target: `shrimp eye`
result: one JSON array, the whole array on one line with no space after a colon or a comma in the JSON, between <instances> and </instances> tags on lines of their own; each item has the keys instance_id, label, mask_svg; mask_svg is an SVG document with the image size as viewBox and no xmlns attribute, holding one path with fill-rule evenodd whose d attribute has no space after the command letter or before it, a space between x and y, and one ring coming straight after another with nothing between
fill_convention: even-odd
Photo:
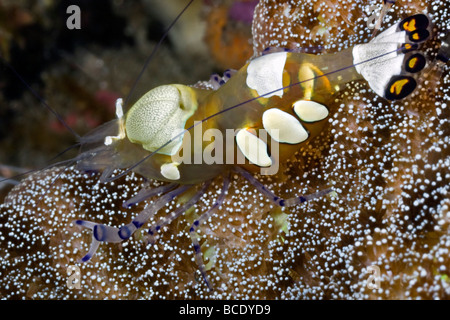
<instances>
[{"instance_id":1,"label":"shrimp eye","mask_svg":"<svg viewBox=\"0 0 450 320\"><path fill-rule=\"evenodd\" d=\"M400 75L401 76L396 76L392 77L387 86L385 91L385 95L386 99L391 100L398 100L404 98L413 92L417 84L413 77L408 76L404 76Z\"/></svg>"},{"instance_id":2,"label":"shrimp eye","mask_svg":"<svg viewBox=\"0 0 450 320\"><path fill-rule=\"evenodd\" d=\"M193 90L186 86L180 85L164 85L152 89L139 99L128 112L125 121L126 135L131 142L141 144L144 149L150 151L155 151L169 141L171 142L158 151L158 153L169 155L173 155L181 147L182 141L182 136L175 137L183 131L187 120L192 116L197 108L197 104L194 95Z\"/></svg>"}]
</instances>

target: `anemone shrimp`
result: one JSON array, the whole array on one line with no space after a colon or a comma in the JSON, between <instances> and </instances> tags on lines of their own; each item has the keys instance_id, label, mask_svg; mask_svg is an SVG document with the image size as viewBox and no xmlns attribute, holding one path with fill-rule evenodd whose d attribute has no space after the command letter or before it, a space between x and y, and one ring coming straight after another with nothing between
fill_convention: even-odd
<instances>
[{"instance_id":1,"label":"anemone shrimp","mask_svg":"<svg viewBox=\"0 0 450 320\"><path fill-rule=\"evenodd\" d=\"M135 151L135 149L127 150L119 154L119 159L115 158L115 153L114 149L121 145L124 141L124 138L131 136L129 133L133 131L133 128L128 129L127 124L132 126L133 122L132 117L133 111L127 119L120 118L110 126L103 127L98 131L93 134L86 137L84 143L88 144L93 144L100 148L98 151L92 152L96 149L88 149L87 153L82 153L77 160L81 168L86 171L96 171L102 168L103 175L103 179L107 179L114 169L121 166L128 167L132 166L136 163L135 159L138 157L146 157L149 152L153 152L158 149L158 146L154 147L150 146L148 151ZM242 89L244 82L248 87L255 86L256 94L250 95L247 99L255 98L255 103L267 104L268 106L272 106L271 103L275 104L276 100L265 97L269 100L259 99L262 90L262 95L271 89L275 94L279 92L281 88L285 86L286 80L289 85L289 79L296 79L300 77L295 73L289 73L286 75L277 71L273 78L278 79L273 83L262 76L263 84L258 83L259 76L258 71L262 69L264 73L271 72L270 68L268 70L263 67L266 65L276 65L276 61L280 61L283 66L287 63L294 65L302 63L295 60L296 52L285 52L268 54L259 59L252 60L255 61L267 61L261 65L250 62L249 66L231 76L228 82L224 84L215 92L226 94L227 97L233 97L229 90L234 90L239 93ZM182 193L186 191L186 187L182 186L172 191L169 190L175 186L173 184L169 184L158 190L150 190L149 194L145 190L141 192L138 198L131 199L127 199L126 206L133 204L137 201L158 192L167 191L167 194L142 211L144 215L139 214L133 221L137 223L131 223L120 228L115 228L93 222L89 222L84 220L77 220L79 225L93 229L93 242L89 254L85 260L91 258L99 241L112 242L118 242L123 240L123 238L128 238L137 228L138 224L140 228L143 222L145 222L151 212L155 211L155 208L166 204L175 195ZM333 94L331 90L337 87L344 87L339 81L343 81L344 85L349 80L344 77L338 80L339 74L336 74L336 80L332 75L320 70L319 63L313 60L310 64L304 65L305 71L311 77L306 77L305 82L300 81L299 85L303 87L302 99L297 99L293 102L312 100L312 97L316 94L323 97L323 100L319 101L320 117L313 111L313 122L319 122L325 120L329 113L328 108L333 102ZM274 127L269 123L279 123L280 114L282 119L288 123L293 123L293 126L288 127L290 132L297 132L295 138L302 139L301 142L306 141L310 136L311 132L317 129L317 135L321 133L321 128L314 125L308 126L308 120L302 111L295 112L291 112L290 117L282 113L287 111L273 111L266 114L267 121L259 117L257 121L261 122L260 126L262 125L266 131L271 131L272 129L283 129L279 124ZM171 182L183 182L177 180L182 180L186 183L198 183L193 178L184 180L189 171L188 169L183 169L185 164L176 164L172 161L166 159L173 154L169 154L160 153L148 159L166 158L164 164L152 164L150 167L155 169L153 173L144 173L143 175L153 177L156 175L159 180L167 179ZM348 71L349 79L356 80L358 76L355 72L348 69L344 69L344 67L352 66L356 62L350 60L354 57L347 52L341 56L345 58L340 68L336 59L316 58L327 62L323 65L333 65L335 70ZM255 157L248 150L250 147L244 138L242 143L238 141L238 146L247 160L252 160L260 165L259 158L269 159L273 162L272 155L264 153ZM203 185L193 198L180 205L176 210L177 213L182 213L202 196L206 189L207 185ZM258 186L260 192L265 193L270 195L275 204L282 204L281 199L277 198L268 191L250 175L240 169L236 169L253 183ZM412 78L402 78L402 83L394 86L394 89L387 91L393 94L399 93L400 94L404 93L401 89L406 88L408 95L412 90L407 84L413 82ZM380 75L369 81L373 90L382 96L388 94L384 91L388 81L381 86L376 87L381 76ZM195 90L183 87L175 86L168 90L177 89L181 94L183 99L186 93L188 102L193 101L189 98ZM171 221L173 217L169 216L150 226L149 233L157 231L162 225ZM208 282L204 267L199 259L198 244L195 243L195 238L193 238L196 253L195 258L199 265L207 284ZM288 150L282 151L282 159L289 158L293 153L293 149L286 145L286 141L277 141L282 146L287 147ZM196 225L196 220L198 225L209 217L211 211L206 211L206 215L195 220L195 218L191 228ZM163 137L167 138L169 134L162 129L169 129L170 133L176 128L166 127L168 128L158 128L153 131L157 133L164 132ZM359 58L362 64L373 57L366 56L367 51L362 49L361 54L367 58ZM308 83L313 79L320 83L323 90L318 89ZM297 106L299 110L309 109L311 105L298 102ZM259 144L260 142L247 134L244 130L243 134L247 135L252 142L249 144ZM237 114L230 118L234 121L245 121L244 117L241 120ZM418 63L423 67L420 56L413 56L412 54L407 57L417 58ZM206 168L210 167L200 167L199 172L205 169L205 175L202 179L211 178L206 176ZM224 188L220 195L225 195L227 183L223 183ZM297 117L302 121L300 126L296 123L300 123L299 120L292 121L292 117ZM129 160L124 158L128 155L132 155L132 162L126 162ZM204 119L213 113L202 115L199 120ZM239 125L240 129L248 127L248 123ZM209 109L204 106L196 110L204 111ZM184 129L184 118L179 117L182 126ZM225 117L217 117L218 121L226 121ZM253 71L247 71L250 65L254 66ZM137 107L136 110L146 113L141 107ZM219 198L217 205L221 204L224 200ZM391 30L392 33L388 36L399 36ZM368 74L373 74L374 70L370 68ZM212 172L211 177L214 177L218 173ZM280 94L288 97L288 92ZM329 84L325 83L328 77L333 78L328 80ZM428 23L425 28L419 30L425 30L429 27ZM287 136L289 140L293 136L288 134ZM381 39L387 34L380 34ZM269 83L269 90L264 86ZM250 76L250 82L248 79L248 74L256 76ZM158 141L163 144L169 141ZM142 168L141 164L134 169ZM109 164L113 164L111 167L103 165ZM237 105L230 102L229 106ZM325 98L327 92L331 95ZM247 164L247 168L254 166ZM199 174L197 171L195 175L197 178ZM124 148L129 148L129 145L125 145ZM170 165L163 168L166 163ZM252 84L254 79L257 84ZM407 52L410 48L404 48ZM174 98L170 95L171 99L179 100ZM138 130L138 136L142 131ZM282 90L289 90L289 87ZM120 110L120 103L117 108ZM238 109L245 109L245 106ZM398 25L394 25L396 30ZM300 53L298 57L303 57ZM350 61L345 61L349 57ZM234 85L234 89L229 88ZM286 137L286 132L282 135ZM186 163L186 168L190 167ZM397 91L395 88L401 88ZM295 198L301 201L301 198ZM241 78L240 82L236 81ZM393 83L388 85L395 84L395 80ZM407 58L407 62L411 59ZM325 118L319 118L324 116L325 114ZM322 74L326 75L319 77ZM237 127L233 126L234 130ZM125 143L130 143L125 140ZM421 23L419 25L426 25ZM267 108L270 110L274 108ZM143 145L145 143L139 142ZM332 73L334 70L330 70ZM291 105L294 103L288 103ZM139 173L143 173L136 170Z\"/></svg>"}]
</instances>

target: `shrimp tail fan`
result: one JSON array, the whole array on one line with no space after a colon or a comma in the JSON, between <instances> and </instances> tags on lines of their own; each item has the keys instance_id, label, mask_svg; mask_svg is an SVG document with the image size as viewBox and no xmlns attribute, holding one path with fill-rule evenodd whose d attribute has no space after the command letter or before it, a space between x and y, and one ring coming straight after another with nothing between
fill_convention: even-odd
<instances>
[{"instance_id":1,"label":"shrimp tail fan","mask_svg":"<svg viewBox=\"0 0 450 320\"><path fill-rule=\"evenodd\" d=\"M426 65L426 59L424 55L418 51L420 44L430 38L432 26L430 19L426 14L417 14L408 17L397 23L378 35L368 43L357 45L353 48L353 60L356 69L367 81L372 90L377 94L389 100L397 100L402 99L410 95L415 90L420 75L420 71L424 69Z\"/></svg>"}]
</instances>

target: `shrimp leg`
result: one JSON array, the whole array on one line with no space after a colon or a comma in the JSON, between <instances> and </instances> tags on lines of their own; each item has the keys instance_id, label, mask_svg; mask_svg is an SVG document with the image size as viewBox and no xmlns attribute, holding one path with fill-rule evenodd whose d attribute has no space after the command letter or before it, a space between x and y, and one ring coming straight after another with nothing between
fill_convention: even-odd
<instances>
[{"instance_id":1,"label":"shrimp leg","mask_svg":"<svg viewBox=\"0 0 450 320\"><path fill-rule=\"evenodd\" d=\"M83 262L90 260L94 255L99 246L99 242L118 243L129 238L134 232L140 228L160 210L177 196L181 194L191 187L191 185L183 185L176 189L165 194L150 206L142 211L132 222L119 228L84 220L76 220L75 224L88 229L92 230L93 239L89 252L80 260Z\"/></svg>"},{"instance_id":2,"label":"shrimp leg","mask_svg":"<svg viewBox=\"0 0 450 320\"><path fill-rule=\"evenodd\" d=\"M310 200L321 197L333 191L331 188L325 189L312 194L304 195L299 196L287 199L284 199L277 196L272 192L265 186L255 178L248 172L240 167L235 166L234 170L240 174L259 190L262 193L269 198L272 202L278 206L285 207L293 206L299 204L303 203Z\"/></svg>"},{"instance_id":3,"label":"shrimp leg","mask_svg":"<svg viewBox=\"0 0 450 320\"><path fill-rule=\"evenodd\" d=\"M201 189L192 197L185 203L179 207L174 211L170 214L162 218L155 224L150 227L148 231L148 239L147 239L150 243L154 243L154 239L155 233L161 229L161 227L171 223L172 221L176 219L187 210L200 200L211 183L211 181L206 181L203 185Z\"/></svg>"},{"instance_id":4,"label":"shrimp leg","mask_svg":"<svg viewBox=\"0 0 450 320\"><path fill-rule=\"evenodd\" d=\"M223 202L229 186L230 182L229 175L224 178L222 190L217 200L209 210L205 213L201 215L198 219L194 221L189 231L195 252L195 259L202 276L208 287L211 292L212 290L212 286L208 277L206 273L205 267L202 256L201 248L198 240L195 234L200 224L207 220L212 214L215 210L221 206Z\"/></svg>"}]
</instances>

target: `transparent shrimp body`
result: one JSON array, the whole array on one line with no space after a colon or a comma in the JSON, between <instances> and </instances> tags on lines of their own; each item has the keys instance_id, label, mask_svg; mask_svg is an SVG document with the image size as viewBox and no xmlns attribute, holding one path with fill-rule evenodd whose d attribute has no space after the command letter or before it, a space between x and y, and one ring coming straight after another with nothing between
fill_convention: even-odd
<instances>
[{"instance_id":1,"label":"transparent shrimp body","mask_svg":"<svg viewBox=\"0 0 450 320\"><path fill-rule=\"evenodd\" d=\"M217 90L206 90L177 84L161 86L149 91L129 110L124 119L119 119L119 137L98 153L107 157L112 169L129 167L152 153L151 157L132 169L145 177L184 184L193 184L208 180L227 170L229 165L240 165L252 171L267 167L278 167L280 163L289 159L300 146L320 134L333 105L333 96L351 81L365 79L377 94L391 100L404 98L416 88L417 73L425 67L425 57L416 52L417 44L427 39L431 25L426 15L417 15L408 18L386 30L371 41L334 54L317 55L282 51L261 56L250 61ZM96 162L97 155L92 159L82 161L82 165L89 169L89 162ZM102 134L96 135L103 140Z\"/></svg>"},{"instance_id":2,"label":"transparent shrimp body","mask_svg":"<svg viewBox=\"0 0 450 320\"><path fill-rule=\"evenodd\" d=\"M113 160L115 169L129 167L150 153L154 154L132 170L148 178L187 184L193 184L208 180L227 170L233 165L241 165L252 171L275 165L289 158L299 147L320 133L328 115L334 94L345 86L348 81L362 79L354 67L344 68L352 65L351 50L331 55L317 56L303 53L281 52L264 55L249 62L216 91L202 89L179 85L166 85L155 88L142 97L128 112L125 117L113 122L107 130L114 125L120 134L108 135L104 146L100 145L93 157L80 161L79 166L85 170L100 169L96 166L90 168L90 163L99 163L99 159ZM264 163L258 160L245 147L254 140L261 142L259 153L269 160ZM267 152L274 142L281 151L268 156ZM101 131L93 133L101 141L106 133ZM257 137L253 132L268 132L265 138ZM241 139L242 131L248 131L249 140ZM327 70L343 69L338 73L326 74Z\"/></svg>"},{"instance_id":3,"label":"transparent shrimp body","mask_svg":"<svg viewBox=\"0 0 450 320\"><path fill-rule=\"evenodd\" d=\"M130 223L119 228L79 220L75 223L93 231L92 247L82 261L88 261L94 254L100 242L120 242L127 239L147 222L159 209L195 184L203 183L193 198L150 227L148 232L150 241L158 230L175 219L200 199L212 179L231 170L240 173L277 206L292 206L328 193L329 189L312 195L283 199L270 192L247 172L275 166L291 157L302 145L320 134L329 115L333 113L335 94L345 87L346 83L356 80L366 80L371 88L379 95L390 100L401 99L409 95L415 88L418 75L425 65L425 58L415 51L419 44L429 38L431 25L427 16L419 14L409 17L380 34L368 43L332 55L313 55L302 53L282 51L261 56L250 61L215 91L179 85L168 85L155 88L145 95L123 116L118 112L119 119L103 126L81 140L86 149L78 158L78 167L84 170L103 170L102 179L107 180L115 168L128 168L147 178L173 182L160 192L165 194L139 214ZM194 234L201 222L205 221L220 204L228 187L228 178L224 178L223 193L220 200L209 210L194 222L190 230L198 264L206 283L210 286L204 267L201 263L201 252ZM269 152L275 144L277 152ZM134 204L131 199L126 205ZM139 195L139 201L145 199ZM246 160L240 164L239 159Z\"/></svg>"}]
</instances>

